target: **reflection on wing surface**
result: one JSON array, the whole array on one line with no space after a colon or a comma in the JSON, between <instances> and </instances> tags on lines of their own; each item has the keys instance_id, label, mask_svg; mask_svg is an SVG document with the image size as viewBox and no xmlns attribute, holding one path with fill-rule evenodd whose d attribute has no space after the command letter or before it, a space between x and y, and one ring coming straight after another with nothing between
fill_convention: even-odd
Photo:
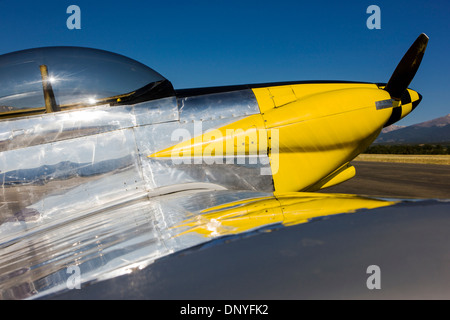
<instances>
[{"instance_id":1,"label":"reflection on wing surface","mask_svg":"<svg viewBox=\"0 0 450 320\"><path fill-rule=\"evenodd\" d=\"M343 195L305 194L301 193L275 196L269 193L220 191L210 191L198 189L155 197L145 192L137 193L132 197L77 211L73 205L62 211L49 212L36 218L34 212L24 212L0 225L0 296L4 299L19 299L44 296L68 289L67 282L71 274L66 271L69 266L80 267L82 284L108 279L143 268L157 259L170 254L205 242L217 237L285 225L304 223L314 218L331 214L350 212L363 208L374 208L393 205L394 202ZM104 179L103 183L109 183L109 179Z\"/></svg>"}]
</instances>

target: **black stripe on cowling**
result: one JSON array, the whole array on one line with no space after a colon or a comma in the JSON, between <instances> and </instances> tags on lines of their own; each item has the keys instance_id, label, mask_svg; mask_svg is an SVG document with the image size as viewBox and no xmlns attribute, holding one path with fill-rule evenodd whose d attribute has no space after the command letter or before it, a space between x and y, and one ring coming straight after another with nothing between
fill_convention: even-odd
<instances>
[{"instance_id":1,"label":"black stripe on cowling","mask_svg":"<svg viewBox=\"0 0 450 320\"><path fill-rule=\"evenodd\" d=\"M419 97L419 99L413 102L412 105L412 110L414 110L418 105L421 101L422 99L422 95L418 93Z\"/></svg>"},{"instance_id":2,"label":"black stripe on cowling","mask_svg":"<svg viewBox=\"0 0 450 320\"><path fill-rule=\"evenodd\" d=\"M389 126L398 121L401 119L402 112L402 108L400 105L399 107L395 107L392 109L392 113L389 119L384 126L385 127Z\"/></svg>"},{"instance_id":3,"label":"black stripe on cowling","mask_svg":"<svg viewBox=\"0 0 450 320\"><path fill-rule=\"evenodd\" d=\"M407 105L405 104L411 103L411 98L410 94L408 90L404 90L406 91L402 94L401 99L401 104L403 105Z\"/></svg>"}]
</instances>

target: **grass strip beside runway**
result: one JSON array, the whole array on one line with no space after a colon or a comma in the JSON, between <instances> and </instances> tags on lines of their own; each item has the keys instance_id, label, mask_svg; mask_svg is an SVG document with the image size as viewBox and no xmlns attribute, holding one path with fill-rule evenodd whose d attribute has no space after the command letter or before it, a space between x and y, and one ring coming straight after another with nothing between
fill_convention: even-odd
<instances>
[{"instance_id":1,"label":"grass strip beside runway","mask_svg":"<svg viewBox=\"0 0 450 320\"><path fill-rule=\"evenodd\" d=\"M450 155L407 155L385 154L361 154L354 160L357 161L384 162L406 163L427 164L431 164L450 165Z\"/></svg>"}]
</instances>

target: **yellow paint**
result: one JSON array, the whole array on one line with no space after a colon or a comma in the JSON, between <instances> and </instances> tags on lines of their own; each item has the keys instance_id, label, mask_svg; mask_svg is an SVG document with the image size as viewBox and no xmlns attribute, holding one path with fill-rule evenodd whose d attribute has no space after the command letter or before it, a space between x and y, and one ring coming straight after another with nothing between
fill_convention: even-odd
<instances>
[{"instance_id":1,"label":"yellow paint","mask_svg":"<svg viewBox=\"0 0 450 320\"><path fill-rule=\"evenodd\" d=\"M262 118L260 114L255 114L217 129L210 130L201 135L185 141L150 155L150 157L213 157L226 155L230 156L239 155L256 155L262 152L267 154L267 145L265 142L267 135ZM262 150L258 150L261 145Z\"/></svg>"},{"instance_id":2,"label":"yellow paint","mask_svg":"<svg viewBox=\"0 0 450 320\"><path fill-rule=\"evenodd\" d=\"M256 89L252 89L258 102L259 108L261 113L263 114L267 111L276 107L273 98L273 97L269 89L270 88L258 88Z\"/></svg>"},{"instance_id":3,"label":"yellow paint","mask_svg":"<svg viewBox=\"0 0 450 320\"><path fill-rule=\"evenodd\" d=\"M340 183L353 177L355 173L354 167L343 167L367 148L376 138L392 113L392 108L376 109L376 102L390 99L390 94L374 84L356 83L317 83L290 85L252 89L254 93L260 109L260 114L252 115L237 121L207 132L150 155L150 157L166 157L176 158L233 156L239 155L243 156L267 154L270 160L275 192L279 193L316 190ZM408 114L413 107L411 103L402 107L402 115ZM419 96L415 91L409 90L412 101L418 100Z\"/></svg>"},{"instance_id":4,"label":"yellow paint","mask_svg":"<svg viewBox=\"0 0 450 320\"><path fill-rule=\"evenodd\" d=\"M419 95L416 91L409 89L408 88L409 95L410 93L411 101L414 102L416 101L419 100Z\"/></svg>"},{"instance_id":5,"label":"yellow paint","mask_svg":"<svg viewBox=\"0 0 450 320\"><path fill-rule=\"evenodd\" d=\"M411 103L406 104L402 105L402 113L401 118L403 118L407 115L412 111L412 103L415 101L419 100L419 96L417 92L413 90L409 89L408 89L411 99Z\"/></svg>"},{"instance_id":6,"label":"yellow paint","mask_svg":"<svg viewBox=\"0 0 450 320\"><path fill-rule=\"evenodd\" d=\"M402 107L402 111L401 118L402 119L409 114L412 110L412 103L413 103L419 100L419 95L416 91L411 89L407 89L410 95L411 101L411 103L406 104L402 104L401 101L394 101L393 106L396 107ZM384 86L380 86L379 88L384 90Z\"/></svg>"},{"instance_id":7,"label":"yellow paint","mask_svg":"<svg viewBox=\"0 0 450 320\"><path fill-rule=\"evenodd\" d=\"M205 210L200 214L192 218L186 220L174 227L181 230L176 236L194 232L205 237L211 237L242 233L258 228L278 223L288 226L305 223L314 218L344 213L350 213L363 208L372 209L392 205L397 202L372 199L352 195L304 193L285 193L268 197L243 200L222 205Z\"/></svg>"},{"instance_id":8,"label":"yellow paint","mask_svg":"<svg viewBox=\"0 0 450 320\"><path fill-rule=\"evenodd\" d=\"M294 100L303 99L309 96L320 93L338 90L354 88L378 88L375 84L359 83L309 83L303 84L284 86L280 86L265 88L258 88L252 89L257 99L261 113L264 113L270 109L281 106L289 102L293 102Z\"/></svg>"},{"instance_id":9,"label":"yellow paint","mask_svg":"<svg viewBox=\"0 0 450 320\"><path fill-rule=\"evenodd\" d=\"M379 89L376 85L364 84L357 84L352 88L353 84L333 85L326 84L323 88L334 90L321 92L319 87L323 84L308 85L300 98L283 106L271 108L271 104L261 105L268 102L268 94L276 92L256 89L254 91L261 109L266 111L262 114L267 129L277 129L279 134L279 156L271 158L271 166L276 168L273 176L276 192L289 192L306 190L327 176L362 152L376 137L391 114L391 109L376 110L375 101L390 99L389 93ZM293 85L291 91L296 92L300 96L303 85ZM284 87L283 92L288 92Z\"/></svg>"},{"instance_id":10,"label":"yellow paint","mask_svg":"<svg viewBox=\"0 0 450 320\"><path fill-rule=\"evenodd\" d=\"M321 180L317 183L310 187L309 187L307 191L311 192L330 187L339 184L348 180L354 177L356 173L356 172L355 168L351 165L348 163L338 169L328 176Z\"/></svg>"},{"instance_id":11,"label":"yellow paint","mask_svg":"<svg viewBox=\"0 0 450 320\"><path fill-rule=\"evenodd\" d=\"M270 95L271 95L273 100L276 107L280 107L287 104L297 100L297 98L292 88L292 86L276 86L278 87L273 87L269 88Z\"/></svg>"}]
</instances>

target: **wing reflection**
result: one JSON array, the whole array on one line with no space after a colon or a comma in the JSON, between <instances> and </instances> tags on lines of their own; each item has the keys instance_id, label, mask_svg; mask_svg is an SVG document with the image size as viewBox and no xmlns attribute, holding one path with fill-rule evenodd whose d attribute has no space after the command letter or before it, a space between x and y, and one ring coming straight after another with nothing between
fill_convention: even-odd
<instances>
[{"instance_id":1,"label":"wing reflection","mask_svg":"<svg viewBox=\"0 0 450 320\"><path fill-rule=\"evenodd\" d=\"M335 214L352 212L364 208L376 208L393 205L397 202L365 198L349 195L295 193L275 195L268 193L236 191L210 191L182 192L153 197L144 192L106 205L85 207L80 206L48 213L36 219L36 212L29 208L0 224L0 299L19 299L40 297L68 290L67 282L71 274L66 271L69 266L79 266L82 284L110 279L145 267L162 257L205 243L216 237L231 235L238 237L243 233L261 228L266 229L275 226L288 226Z\"/></svg>"},{"instance_id":2,"label":"wing reflection","mask_svg":"<svg viewBox=\"0 0 450 320\"><path fill-rule=\"evenodd\" d=\"M338 195L326 194L304 193L288 193L275 196L266 197L234 202L204 210L198 215L184 221L175 227L185 229L179 235L195 232L205 237L215 237L241 233L275 224L281 224L285 226L295 225L308 222L316 218L337 214L354 212L359 209L372 209L392 205L397 202L366 198L352 195L336 194Z\"/></svg>"}]
</instances>

